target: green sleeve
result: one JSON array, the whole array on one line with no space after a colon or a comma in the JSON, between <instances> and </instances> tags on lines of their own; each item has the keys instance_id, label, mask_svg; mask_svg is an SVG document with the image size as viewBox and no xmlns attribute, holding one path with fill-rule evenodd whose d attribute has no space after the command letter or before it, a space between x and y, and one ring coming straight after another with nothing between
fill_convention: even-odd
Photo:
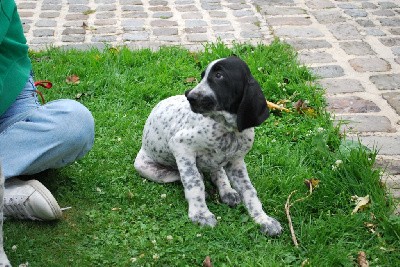
<instances>
[{"instance_id":1,"label":"green sleeve","mask_svg":"<svg viewBox=\"0 0 400 267\"><path fill-rule=\"evenodd\" d=\"M14 0L0 0L0 115L4 113L13 103L24 87L28 79L32 66L28 54L28 46L25 38L21 21Z\"/></svg>"},{"instance_id":2,"label":"green sleeve","mask_svg":"<svg viewBox=\"0 0 400 267\"><path fill-rule=\"evenodd\" d=\"M0 26L1 24L0 31L0 44L1 44L9 28L12 15L14 12L14 8L15 6L14 1L4 0L0 0Z\"/></svg>"}]
</instances>

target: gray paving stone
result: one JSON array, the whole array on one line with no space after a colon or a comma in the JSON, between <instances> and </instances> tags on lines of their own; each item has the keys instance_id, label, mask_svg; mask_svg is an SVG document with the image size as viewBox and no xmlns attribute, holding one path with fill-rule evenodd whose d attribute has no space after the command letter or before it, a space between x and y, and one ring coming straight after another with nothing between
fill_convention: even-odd
<instances>
[{"instance_id":1,"label":"gray paving stone","mask_svg":"<svg viewBox=\"0 0 400 267\"><path fill-rule=\"evenodd\" d=\"M399 27L400 25L400 18L380 18L379 20L382 26L384 26Z\"/></svg>"},{"instance_id":2,"label":"gray paving stone","mask_svg":"<svg viewBox=\"0 0 400 267\"><path fill-rule=\"evenodd\" d=\"M108 19L115 16L114 12L102 12L100 13L96 13L95 16L97 20L101 20Z\"/></svg>"},{"instance_id":3,"label":"gray paving stone","mask_svg":"<svg viewBox=\"0 0 400 267\"><path fill-rule=\"evenodd\" d=\"M398 8L399 6L396 4L392 2L386 1L381 1L383 2L379 2L378 4L381 8L386 9Z\"/></svg>"},{"instance_id":4,"label":"gray paving stone","mask_svg":"<svg viewBox=\"0 0 400 267\"><path fill-rule=\"evenodd\" d=\"M374 27L376 26L374 22L370 20L366 19L357 19L356 21L360 26L365 27Z\"/></svg>"},{"instance_id":5,"label":"gray paving stone","mask_svg":"<svg viewBox=\"0 0 400 267\"><path fill-rule=\"evenodd\" d=\"M310 49L314 49L331 48L332 46L333 45L325 40L308 39L301 38L297 39L289 39L285 41L292 46L297 50Z\"/></svg>"},{"instance_id":6,"label":"gray paving stone","mask_svg":"<svg viewBox=\"0 0 400 267\"><path fill-rule=\"evenodd\" d=\"M360 9L347 9L349 10L345 10L345 13L350 16L353 17L367 17L368 13L364 10Z\"/></svg>"},{"instance_id":7,"label":"gray paving stone","mask_svg":"<svg viewBox=\"0 0 400 267\"><path fill-rule=\"evenodd\" d=\"M363 2L361 5L362 8L369 9L376 9L379 7L373 3L369 2Z\"/></svg>"},{"instance_id":8,"label":"gray paving stone","mask_svg":"<svg viewBox=\"0 0 400 267\"><path fill-rule=\"evenodd\" d=\"M380 9L382 10L377 10L371 13L374 15L378 16L382 16L389 17L394 16L397 14L394 11L386 9Z\"/></svg>"},{"instance_id":9,"label":"gray paving stone","mask_svg":"<svg viewBox=\"0 0 400 267\"><path fill-rule=\"evenodd\" d=\"M341 3L337 5L339 7L343 9L356 9L359 7L355 4L351 3Z\"/></svg>"},{"instance_id":10,"label":"gray paving stone","mask_svg":"<svg viewBox=\"0 0 400 267\"><path fill-rule=\"evenodd\" d=\"M381 38L379 39L381 43L385 45L386 46L392 47L395 46L400 46L400 38L393 37L395 38Z\"/></svg>"},{"instance_id":11,"label":"gray paving stone","mask_svg":"<svg viewBox=\"0 0 400 267\"><path fill-rule=\"evenodd\" d=\"M48 12L43 12L39 14L39 17L42 18L46 18L50 19L51 18L56 18L60 16L60 12L56 11L52 11Z\"/></svg>"},{"instance_id":12,"label":"gray paving stone","mask_svg":"<svg viewBox=\"0 0 400 267\"><path fill-rule=\"evenodd\" d=\"M193 20L187 20L185 21L185 25L187 28L191 28L204 27L208 25L206 21L205 20L201 20L195 19Z\"/></svg>"},{"instance_id":13,"label":"gray paving stone","mask_svg":"<svg viewBox=\"0 0 400 267\"><path fill-rule=\"evenodd\" d=\"M396 155L399 153L400 149L400 137L396 136L359 136L360 139L362 143L371 149L375 148L378 149L380 155ZM356 140L356 137L352 139Z\"/></svg>"},{"instance_id":14,"label":"gray paving stone","mask_svg":"<svg viewBox=\"0 0 400 267\"><path fill-rule=\"evenodd\" d=\"M95 26L105 26L116 25L118 21L115 19L97 19L99 20L95 20L94 23Z\"/></svg>"},{"instance_id":15,"label":"gray paving stone","mask_svg":"<svg viewBox=\"0 0 400 267\"><path fill-rule=\"evenodd\" d=\"M391 122L387 117L383 116L361 115L341 115L335 118L343 123L340 124L341 128L341 132L351 133L370 132L385 132L390 133L395 132L395 129L391 126Z\"/></svg>"},{"instance_id":16,"label":"gray paving stone","mask_svg":"<svg viewBox=\"0 0 400 267\"><path fill-rule=\"evenodd\" d=\"M128 33L124 33L122 36L123 40L126 41L145 41L149 40L149 33L148 33L144 31L138 31L140 32Z\"/></svg>"},{"instance_id":17,"label":"gray paving stone","mask_svg":"<svg viewBox=\"0 0 400 267\"><path fill-rule=\"evenodd\" d=\"M388 29L389 32L394 35L400 35L400 28L392 28Z\"/></svg>"},{"instance_id":18,"label":"gray paving stone","mask_svg":"<svg viewBox=\"0 0 400 267\"><path fill-rule=\"evenodd\" d=\"M65 42L77 43L81 43L85 41L85 35L63 35L61 38L62 41Z\"/></svg>"},{"instance_id":19,"label":"gray paving stone","mask_svg":"<svg viewBox=\"0 0 400 267\"><path fill-rule=\"evenodd\" d=\"M396 55L400 55L400 47L393 47L392 50L393 54Z\"/></svg>"},{"instance_id":20,"label":"gray paving stone","mask_svg":"<svg viewBox=\"0 0 400 267\"><path fill-rule=\"evenodd\" d=\"M246 39L257 39L262 37L262 34L258 32L252 31L242 31L240 34L240 36Z\"/></svg>"},{"instance_id":21,"label":"gray paving stone","mask_svg":"<svg viewBox=\"0 0 400 267\"><path fill-rule=\"evenodd\" d=\"M199 9L194 5L186 5L182 6L176 6L176 9L181 12L190 12L199 11Z\"/></svg>"},{"instance_id":22,"label":"gray paving stone","mask_svg":"<svg viewBox=\"0 0 400 267\"><path fill-rule=\"evenodd\" d=\"M369 44L363 41L350 41L348 42L342 42L340 43L340 47L349 55L359 55L357 56L366 55L375 55L376 53L374 52Z\"/></svg>"},{"instance_id":23,"label":"gray paving stone","mask_svg":"<svg viewBox=\"0 0 400 267\"><path fill-rule=\"evenodd\" d=\"M377 28L366 28L365 31L367 35L376 36L384 36L387 34L385 33L381 30Z\"/></svg>"},{"instance_id":24,"label":"gray paving stone","mask_svg":"<svg viewBox=\"0 0 400 267\"><path fill-rule=\"evenodd\" d=\"M322 24L332 24L345 22L346 20L342 13L336 10L320 10L313 12L313 13L318 22Z\"/></svg>"},{"instance_id":25,"label":"gray paving stone","mask_svg":"<svg viewBox=\"0 0 400 267\"><path fill-rule=\"evenodd\" d=\"M186 12L188 13L184 13L181 15L182 19L202 19L204 18L202 14L200 12L196 12L192 13L193 12Z\"/></svg>"},{"instance_id":26,"label":"gray paving stone","mask_svg":"<svg viewBox=\"0 0 400 267\"><path fill-rule=\"evenodd\" d=\"M110 4L106 5L98 5L96 9L96 12L111 11L116 11L117 8L115 4Z\"/></svg>"},{"instance_id":27,"label":"gray paving stone","mask_svg":"<svg viewBox=\"0 0 400 267\"><path fill-rule=\"evenodd\" d=\"M116 27L114 26L107 26L105 27L97 27L95 30L96 34L104 35L108 35L116 32Z\"/></svg>"},{"instance_id":28,"label":"gray paving stone","mask_svg":"<svg viewBox=\"0 0 400 267\"><path fill-rule=\"evenodd\" d=\"M391 175L400 175L400 160L394 159L390 159L390 160L383 158L377 158L375 164L377 167L381 168L387 173ZM387 182L385 179L385 183L390 183L390 186L394 188L400 188L400 180L394 180L390 178L385 178L389 180Z\"/></svg>"},{"instance_id":29,"label":"gray paving stone","mask_svg":"<svg viewBox=\"0 0 400 267\"><path fill-rule=\"evenodd\" d=\"M54 29L37 29L39 30L34 30L33 32L33 36L36 37L45 37L54 36L54 31L55 33Z\"/></svg>"},{"instance_id":30,"label":"gray paving stone","mask_svg":"<svg viewBox=\"0 0 400 267\"><path fill-rule=\"evenodd\" d=\"M323 37L324 35L319 30L315 28L305 27L284 27L276 29L275 33L276 35L281 37L298 38L310 38Z\"/></svg>"},{"instance_id":31,"label":"gray paving stone","mask_svg":"<svg viewBox=\"0 0 400 267\"><path fill-rule=\"evenodd\" d=\"M362 98L354 96L350 96L346 97L327 97L328 109L330 111L338 114L349 113L360 113L379 112L381 109L373 102L369 100L366 100Z\"/></svg>"},{"instance_id":32,"label":"gray paving stone","mask_svg":"<svg viewBox=\"0 0 400 267\"><path fill-rule=\"evenodd\" d=\"M121 6L121 10L122 12L137 11L142 11L142 12L144 11L144 7L143 6L135 5L128 5L126 6Z\"/></svg>"},{"instance_id":33,"label":"gray paving stone","mask_svg":"<svg viewBox=\"0 0 400 267\"><path fill-rule=\"evenodd\" d=\"M148 13L146 12L136 11L138 12L130 12L122 13L122 18L146 18L148 17Z\"/></svg>"},{"instance_id":34,"label":"gray paving stone","mask_svg":"<svg viewBox=\"0 0 400 267\"><path fill-rule=\"evenodd\" d=\"M313 1L306 1L306 5L311 9L327 9L334 8L335 6L331 1L327 0L315 0Z\"/></svg>"},{"instance_id":35,"label":"gray paving stone","mask_svg":"<svg viewBox=\"0 0 400 267\"><path fill-rule=\"evenodd\" d=\"M357 29L357 28L352 25L348 24L337 24L333 25L329 25L327 26L331 33L339 40L360 40L362 36L359 33Z\"/></svg>"},{"instance_id":36,"label":"gray paving stone","mask_svg":"<svg viewBox=\"0 0 400 267\"><path fill-rule=\"evenodd\" d=\"M40 27L46 27L53 28L57 26L57 22L54 20L38 20L35 25L35 26Z\"/></svg>"},{"instance_id":37,"label":"gray paving stone","mask_svg":"<svg viewBox=\"0 0 400 267\"><path fill-rule=\"evenodd\" d=\"M301 25L306 26L312 24L311 20L309 18L299 17L270 17L272 18L267 18L267 21L269 25L274 26L286 25L301 26Z\"/></svg>"},{"instance_id":38,"label":"gray paving stone","mask_svg":"<svg viewBox=\"0 0 400 267\"><path fill-rule=\"evenodd\" d=\"M396 90L400 89L400 74L381 74L379 75L372 75L370 78L370 79L375 85L379 90Z\"/></svg>"},{"instance_id":39,"label":"gray paving stone","mask_svg":"<svg viewBox=\"0 0 400 267\"><path fill-rule=\"evenodd\" d=\"M192 28L186 28L185 27L184 32L189 33L205 33L207 32L207 28L203 27L194 27Z\"/></svg>"},{"instance_id":40,"label":"gray paving stone","mask_svg":"<svg viewBox=\"0 0 400 267\"><path fill-rule=\"evenodd\" d=\"M305 64L316 63L329 63L336 62L335 58L334 60L332 56L332 55L326 52L320 51L307 51L309 50L300 52L298 56L301 63Z\"/></svg>"},{"instance_id":41,"label":"gray paving stone","mask_svg":"<svg viewBox=\"0 0 400 267\"><path fill-rule=\"evenodd\" d=\"M375 58L358 58L350 59L349 62L353 69L357 71L358 72L383 72L391 70L391 66L386 60L373 57Z\"/></svg>"},{"instance_id":42,"label":"gray paving stone","mask_svg":"<svg viewBox=\"0 0 400 267\"><path fill-rule=\"evenodd\" d=\"M195 34L188 34L187 36L187 40L190 42L206 42L208 41L208 37L207 34L197 33L193 33Z\"/></svg>"},{"instance_id":43,"label":"gray paving stone","mask_svg":"<svg viewBox=\"0 0 400 267\"><path fill-rule=\"evenodd\" d=\"M78 28L68 28L64 29L64 32L63 30L62 35L68 35L81 34L85 34L86 32L87 31L83 28L82 27Z\"/></svg>"},{"instance_id":44,"label":"gray paving stone","mask_svg":"<svg viewBox=\"0 0 400 267\"><path fill-rule=\"evenodd\" d=\"M398 114L400 115L400 92L390 92L386 93L383 93L382 96L390 105L397 113Z\"/></svg>"},{"instance_id":45,"label":"gray paving stone","mask_svg":"<svg viewBox=\"0 0 400 267\"><path fill-rule=\"evenodd\" d=\"M159 19L161 20L154 20L150 22L150 25L153 27L169 27L178 26L178 23L176 21L170 20L165 20Z\"/></svg>"},{"instance_id":46,"label":"gray paving stone","mask_svg":"<svg viewBox=\"0 0 400 267\"><path fill-rule=\"evenodd\" d=\"M272 8L268 8L262 11L263 14L270 16L275 16L280 15L284 16L296 15L302 15L306 14L306 12L305 10L301 8L281 7L270 7Z\"/></svg>"},{"instance_id":47,"label":"gray paving stone","mask_svg":"<svg viewBox=\"0 0 400 267\"><path fill-rule=\"evenodd\" d=\"M21 19L26 18L32 17L34 13L35 12L29 11L21 11L23 12L19 12L19 15Z\"/></svg>"},{"instance_id":48,"label":"gray paving stone","mask_svg":"<svg viewBox=\"0 0 400 267\"><path fill-rule=\"evenodd\" d=\"M344 71L342 67L338 65L325 65L327 66L311 67L310 69L317 77L324 78L328 78L339 77L344 76Z\"/></svg>"},{"instance_id":49,"label":"gray paving stone","mask_svg":"<svg viewBox=\"0 0 400 267\"><path fill-rule=\"evenodd\" d=\"M60 11L62 7L61 5L55 4L44 4L41 6L41 10L51 10Z\"/></svg>"},{"instance_id":50,"label":"gray paving stone","mask_svg":"<svg viewBox=\"0 0 400 267\"><path fill-rule=\"evenodd\" d=\"M361 92L365 91L364 87L362 85L359 80L351 79L321 79L323 80L319 80L320 85L327 90L326 91L326 92L331 94L348 93Z\"/></svg>"}]
</instances>

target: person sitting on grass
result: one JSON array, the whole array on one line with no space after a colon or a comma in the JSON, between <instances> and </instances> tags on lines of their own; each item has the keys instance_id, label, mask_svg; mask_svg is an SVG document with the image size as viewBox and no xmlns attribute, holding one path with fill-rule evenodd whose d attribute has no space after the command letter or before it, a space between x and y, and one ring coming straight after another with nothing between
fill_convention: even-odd
<instances>
[{"instance_id":1,"label":"person sitting on grass","mask_svg":"<svg viewBox=\"0 0 400 267\"><path fill-rule=\"evenodd\" d=\"M33 78L31 62L28 55L28 48L22 25L15 2L11 0L0 0L0 157L0 161L5 179L3 200L5 217L35 220L54 220L62 218L62 212L56 200L47 188L37 180L26 181L15 178L19 176L36 174L48 169L58 168L68 165L81 158L92 148L94 140L94 120L90 111L80 103L72 100L61 100L53 101L43 105L39 104ZM0 266L8 261L6 255L0 250L5 256L0 256Z\"/></svg>"}]
</instances>

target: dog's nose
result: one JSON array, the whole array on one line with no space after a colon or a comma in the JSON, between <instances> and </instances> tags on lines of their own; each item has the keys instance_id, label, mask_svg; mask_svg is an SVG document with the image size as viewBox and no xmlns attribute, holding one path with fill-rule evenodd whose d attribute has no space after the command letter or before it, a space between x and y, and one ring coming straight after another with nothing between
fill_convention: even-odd
<instances>
[{"instance_id":1,"label":"dog's nose","mask_svg":"<svg viewBox=\"0 0 400 267\"><path fill-rule=\"evenodd\" d=\"M187 97L191 90L192 89L185 91L185 96Z\"/></svg>"},{"instance_id":2,"label":"dog's nose","mask_svg":"<svg viewBox=\"0 0 400 267\"><path fill-rule=\"evenodd\" d=\"M185 94L187 99L190 104L192 111L199 113L210 111L214 109L215 107L216 102L212 96L208 95L203 95L195 93L191 93Z\"/></svg>"}]
</instances>

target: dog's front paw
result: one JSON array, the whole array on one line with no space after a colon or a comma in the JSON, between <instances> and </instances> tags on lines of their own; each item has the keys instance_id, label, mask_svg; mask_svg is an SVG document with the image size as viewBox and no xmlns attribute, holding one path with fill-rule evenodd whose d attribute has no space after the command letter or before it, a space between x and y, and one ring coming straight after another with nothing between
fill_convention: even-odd
<instances>
[{"instance_id":1,"label":"dog's front paw","mask_svg":"<svg viewBox=\"0 0 400 267\"><path fill-rule=\"evenodd\" d=\"M223 195L221 195L221 201L226 204L230 206L231 207L233 207L239 204L241 201L240 195L234 190L232 188L232 191L228 192Z\"/></svg>"},{"instance_id":2,"label":"dog's front paw","mask_svg":"<svg viewBox=\"0 0 400 267\"><path fill-rule=\"evenodd\" d=\"M270 236L276 236L280 235L283 229L282 228L279 222L273 218L269 217L268 222L261 223L261 232Z\"/></svg>"},{"instance_id":3,"label":"dog's front paw","mask_svg":"<svg viewBox=\"0 0 400 267\"><path fill-rule=\"evenodd\" d=\"M199 212L189 216L193 223L198 223L203 226L207 226L214 227L217 223L217 221L214 215L210 212Z\"/></svg>"}]
</instances>

